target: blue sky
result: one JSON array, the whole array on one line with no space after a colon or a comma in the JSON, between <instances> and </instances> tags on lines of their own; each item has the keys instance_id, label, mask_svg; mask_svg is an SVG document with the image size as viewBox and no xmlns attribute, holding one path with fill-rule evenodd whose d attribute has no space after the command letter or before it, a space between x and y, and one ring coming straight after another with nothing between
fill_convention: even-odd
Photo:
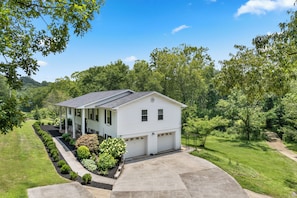
<instances>
[{"instance_id":1,"label":"blue sky","mask_svg":"<svg viewBox=\"0 0 297 198\"><path fill-rule=\"evenodd\" d=\"M201 46L209 49L208 53L216 63L217 69L221 66L216 62L229 58L229 53L235 53L233 46L236 44L251 46L251 41L255 36L279 31L278 24L290 20L286 10L292 9L295 0L123 0L107 0L92 23L93 27L84 37L78 37L72 36L65 52L47 57L35 56L39 60L40 68L36 75L32 76L36 81L53 81L57 78L68 76L77 71L82 71L94 66L102 66L121 59L132 68L135 60L144 60L149 61L149 55L154 49L167 47L170 48L185 44L199 47Z\"/></svg>"}]
</instances>

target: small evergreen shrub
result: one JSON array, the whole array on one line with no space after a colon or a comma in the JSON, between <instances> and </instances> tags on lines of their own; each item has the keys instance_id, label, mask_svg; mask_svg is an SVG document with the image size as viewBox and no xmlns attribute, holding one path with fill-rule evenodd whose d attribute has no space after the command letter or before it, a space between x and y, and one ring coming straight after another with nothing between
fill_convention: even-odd
<instances>
[{"instance_id":1,"label":"small evergreen shrub","mask_svg":"<svg viewBox=\"0 0 297 198\"><path fill-rule=\"evenodd\" d=\"M79 148L81 146L85 146L89 148L90 152L94 153L98 153L99 145L98 135L96 134L86 134L84 135L83 135L77 139L75 144L76 148Z\"/></svg>"},{"instance_id":2,"label":"small evergreen shrub","mask_svg":"<svg viewBox=\"0 0 297 198\"><path fill-rule=\"evenodd\" d=\"M90 151L88 147L84 146L79 146L81 147L78 147L77 151L77 155L79 159L86 159L90 157Z\"/></svg>"},{"instance_id":3,"label":"small evergreen shrub","mask_svg":"<svg viewBox=\"0 0 297 198\"><path fill-rule=\"evenodd\" d=\"M92 178L91 174L87 173L83 175L82 180L84 184L87 184L91 182Z\"/></svg>"},{"instance_id":4,"label":"small evergreen shrub","mask_svg":"<svg viewBox=\"0 0 297 198\"><path fill-rule=\"evenodd\" d=\"M70 145L75 146L76 141L73 139L72 138L69 142Z\"/></svg>"},{"instance_id":5,"label":"small evergreen shrub","mask_svg":"<svg viewBox=\"0 0 297 198\"><path fill-rule=\"evenodd\" d=\"M97 164L99 172L100 171L105 171L111 168L115 167L115 166L117 162L117 160L111 155L107 153L102 153L101 155L100 153Z\"/></svg>"},{"instance_id":6,"label":"small evergreen shrub","mask_svg":"<svg viewBox=\"0 0 297 198\"><path fill-rule=\"evenodd\" d=\"M46 147L50 150L57 149L57 148L54 142L53 141L48 143L47 143Z\"/></svg>"},{"instance_id":7,"label":"small evergreen shrub","mask_svg":"<svg viewBox=\"0 0 297 198\"><path fill-rule=\"evenodd\" d=\"M70 179L74 181L77 180L78 174L78 173L71 171L70 172Z\"/></svg>"},{"instance_id":8,"label":"small evergreen shrub","mask_svg":"<svg viewBox=\"0 0 297 198\"><path fill-rule=\"evenodd\" d=\"M61 167L66 164L66 161L64 160L60 160L57 162L57 166L60 167Z\"/></svg>"},{"instance_id":9,"label":"small evergreen shrub","mask_svg":"<svg viewBox=\"0 0 297 198\"><path fill-rule=\"evenodd\" d=\"M51 157L52 156L60 153L59 152L55 147L55 149L51 149L50 152Z\"/></svg>"},{"instance_id":10,"label":"small evergreen shrub","mask_svg":"<svg viewBox=\"0 0 297 198\"><path fill-rule=\"evenodd\" d=\"M82 164L87 170L91 171L95 171L97 168L96 162L94 160L90 159L84 159L81 161Z\"/></svg>"},{"instance_id":11,"label":"small evergreen shrub","mask_svg":"<svg viewBox=\"0 0 297 198\"><path fill-rule=\"evenodd\" d=\"M64 174L68 174L71 170L70 166L69 166L66 164L64 164L60 169L61 173Z\"/></svg>"},{"instance_id":12,"label":"small evergreen shrub","mask_svg":"<svg viewBox=\"0 0 297 198\"><path fill-rule=\"evenodd\" d=\"M68 133L64 133L62 136L63 139L67 142L69 142L71 139L71 135Z\"/></svg>"},{"instance_id":13,"label":"small evergreen shrub","mask_svg":"<svg viewBox=\"0 0 297 198\"><path fill-rule=\"evenodd\" d=\"M54 162L58 162L60 159L59 155L60 154L56 153L52 155L52 158Z\"/></svg>"}]
</instances>

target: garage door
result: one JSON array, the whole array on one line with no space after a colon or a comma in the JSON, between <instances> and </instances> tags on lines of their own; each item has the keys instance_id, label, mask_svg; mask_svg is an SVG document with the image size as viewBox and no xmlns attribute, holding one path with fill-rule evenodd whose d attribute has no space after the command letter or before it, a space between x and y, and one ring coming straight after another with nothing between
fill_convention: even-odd
<instances>
[{"instance_id":1,"label":"garage door","mask_svg":"<svg viewBox=\"0 0 297 198\"><path fill-rule=\"evenodd\" d=\"M166 133L158 134L158 153L161 152L170 150L174 150L175 144L175 133L173 132L170 132Z\"/></svg>"},{"instance_id":2,"label":"garage door","mask_svg":"<svg viewBox=\"0 0 297 198\"><path fill-rule=\"evenodd\" d=\"M146 155L147 153L147 140L146 136L141 136L143 137L126 138L125 139L127 146L127 148L126 146L128 152L125 154L125 158L129 158L139 156Z\"/></svg>"}]
</instances>

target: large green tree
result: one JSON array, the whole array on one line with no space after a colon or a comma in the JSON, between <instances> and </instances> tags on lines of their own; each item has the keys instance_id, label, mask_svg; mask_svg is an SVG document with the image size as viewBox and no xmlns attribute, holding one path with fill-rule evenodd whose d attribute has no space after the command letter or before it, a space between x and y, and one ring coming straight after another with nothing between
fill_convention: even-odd
<instances>
[{"instance_id":1,"label":"large green tree","mask_svg":"<svg viewBox=\"0 0 297 198\"><path fill-rule=\"evenodd\" d=\"M214 63L210 57L207 53L207 49L202 47L198 48L198 47L184 45L170 49L166 48L162 49L156 49L150 54L151 60L151 66L153 70L161 74L160 83L163 89L162 93L179 101L192 105L197 104L201 104L206 101L205 97L207 94L207 87L208 75L214 71Z\"/></svg>"},{"instance_id":2,"label":"large green tree","mask_svg":"<svg viewBox=\"0 0 297 198\"><path fill-rule=\"evenodd\" d=\"M52 53L61 53L66 49L68 42L72 33L77 36L83 36L91 27L91 22L94 18L95 13L98 13L101 5L103 4L103 0L60 0L56 1L52 0L45 1L41 0L2 0L0 3L0 73L7 77L7 82L11 89L16 89L21 87L20 73L21 71L30 76L39 70L37 61L33 56L38 53L46 56ZM7 100L1 102L1 114L0 119L1 127L0 131L5 133L14 126L18 126L18 122L13 122L21 113L17 108L17 98L12 96Z\"/></svg>"},{"instance_id":3,"label":"large green tree","mask_svg":"<svg viewBox=\"0 0 297 198\"><path fill-rule=\"evenodd\" d=\"M49 55L51 53L59 53L65 50L70 37L71 31L77 36L83 36L91 27L90 21L94 19L94 14L99 11L99 9L102 4L102 0L61 0L57 1L27 0L2 0L0 3L0 55L2 56L0 66L1 72L4 73L8 80L9 85L14 88L20 85L17 71L21 69L28 75L35 73L38 69L37 61L34 57L34 54L39 53L45 56Z\"/></svg>"}]
</instances>

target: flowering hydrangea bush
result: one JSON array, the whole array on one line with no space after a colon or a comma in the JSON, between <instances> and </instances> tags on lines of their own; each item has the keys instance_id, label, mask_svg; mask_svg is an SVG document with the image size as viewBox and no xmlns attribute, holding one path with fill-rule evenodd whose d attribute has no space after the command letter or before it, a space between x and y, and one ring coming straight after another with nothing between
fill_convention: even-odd
<instances>
[{"instance_id":1,"label":"flowering hydrangea bush","mask_svg":"<svg viewBox=\"0 0 297 198\"><path fill-rule=\"evenodd\" d=\"M124 154L126 153L126 144L124 140L125 139L119 138L110 138L105 140L100 144L99 149L100 153L107 153L113 156L113 158L118 159Z\"/></svg>"}]
</instances>

